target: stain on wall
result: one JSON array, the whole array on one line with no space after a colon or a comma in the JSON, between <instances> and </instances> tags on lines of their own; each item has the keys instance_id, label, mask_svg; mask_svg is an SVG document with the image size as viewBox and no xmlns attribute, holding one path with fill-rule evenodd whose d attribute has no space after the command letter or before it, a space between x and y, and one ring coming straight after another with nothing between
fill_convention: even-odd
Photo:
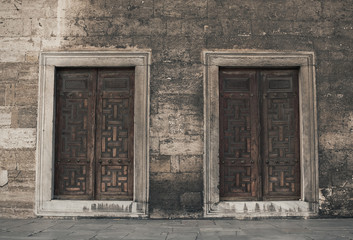
<instances>
[{"instance_id":1,"label":"stain on wall","mask_svg":"<svg viewBox=\"0 0 353 240\"><path fill-rule=\"evenodd\" d=\"M1 2L0 22L0 132L13 135L21 144L4 140L4 135L0 135L0 167L8 172L8 184L0 189L0 216L20 217L33 216L35 163L35 135L37 111L38 59L40 50L77 50L152 49L150 125L150 216L170 218L177 217L201 217L203 201L203 68L200 52L204 49L239 49L285 51L314 51L316 58L316 68L319 150L320 215L353 216L353 99L352 87L353 65L353 6L350 0L276 1L252 0L248 1L232 0L37 0L6 0Z\"/></svg>"}]
</instances>

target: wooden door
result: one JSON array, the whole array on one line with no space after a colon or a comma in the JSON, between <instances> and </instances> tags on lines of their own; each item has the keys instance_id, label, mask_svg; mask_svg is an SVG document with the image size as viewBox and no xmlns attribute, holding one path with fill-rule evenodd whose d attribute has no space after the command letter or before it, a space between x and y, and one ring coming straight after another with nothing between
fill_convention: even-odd
<instances>
[{"instance_id":1,"label":"wooden door","mask_svg":"<svg viewBox=\"0 0 353 240\"><path fill-rule=\"evenodd\" d=\"M60 199L92 199L94 186L93 181L92 170L94 158L94 127L95 117L93 113L95 112L95 93L97 73L95 69L86 69L83 71L79 69L62 69L57 73L56 84L56 129L55 134L56 138L55 145L55 190L54 195Z\"/></svg>"},{"instance_id":2,"label":"wooden door","mask_svg":"<svg viewBox=\"0 0 353 240\"><path fill-rule=\"evenodd\" d=\"M56 113L55 146L55 165L54 198L59 199L77 199L81 200L96 199L104 199L119 200L132 199L133 193L133 136L134 88L134 69L116 69L108 68L104 69L82 68L58 68L56 74Z\"/></svg>"},{"instance_id":3,"label":"wooden door","mask_svg":"<svg viewBox=\"0 0 353 240\"><path fill-rule=\"evenodd\" d=\"M220 103L219 107L220 137L219 155L220 159L220 196L222 200L271 200L282 199L287 200L300 198L300 176L298 114L298 70L275 70L251 69L244 70L224 68L220 70L219 79Z\"/></svg>"},{"instance_id":4,"label":"wooden door","mask_svg":"<svg viewBox=\"0 0 353 240\"><path fill-rule=\"evenodd\" d=\"M299 141L299 126L298 75L298 71L294 70L280 71L262 71L261 76L263 91L263 102L262 111L263 119L262 123L263 135L263 149L264 171L264 189L263 194L264 199L283 199L287 200L300 198L300 174Z\"/></svg>"},{"instance_id":5,"label":"wooden door","mask_svg":"<svg viewBox=\"0 0 353 240\"><path fill-rule=\"evenodd\" d=\"M96 151L97 195L97 199L105 200L110 199L115 199L118 195L120 199L132 199L133 177L133 126L134 86L134 74L133 70L116 72L108 69L100 71L98 75L98 89L97 118Z\"/></svg>"},{"instance_id":6,"label":"wooden door","mask_svg":"<svg viewBox=\"0 0 353 240\"><path fill-rule=\"evenodd\" d=\"M258 107L258 99L256 77L256 72L252 71L230 70L225 69L220 72L220 166L221 185L220 190L222 199L225 200L236 198L240 200L254 200L258 198L258 186L260 178L258 176L258 156L259 152L258 135L259 118Z\"/></svg>"}]
</instances>

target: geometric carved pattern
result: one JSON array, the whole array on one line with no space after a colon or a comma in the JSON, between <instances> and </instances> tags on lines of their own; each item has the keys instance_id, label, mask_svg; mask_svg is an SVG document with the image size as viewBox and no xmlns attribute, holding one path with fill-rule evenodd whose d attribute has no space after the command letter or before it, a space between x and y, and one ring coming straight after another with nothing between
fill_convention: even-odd
<instances>
[{"instance_id":1,"label":"geometric carved pattern","mask_svg":"<svg viewBox=\"0 0 353 240\"><path fill-rule=\"evenodd\" d=\"M127 194L128 192L128 166L121 165L119 166L102 166L102 179L101 186L102 192L106 193L119 194Z\"/></svg>"},{"instance_id":2,"label":"geometric carved pattern","mask_svg":"<svg viewBox=\"0 0 353 240\"><path fill-rule=\"evenodd\" d=\"M250 196L252 191L251 184L251 174L252 170L250 162L251 160L251 137L250 104L249 99L228 99L224 98L223 119L223 131L224 135L223 144L223 154L224 164L226 167L224 170L224 191L230 193L249 193Z\"/></svg>"},{"instance_id":3,"label":"geometric carved pattern","mask_svg":"<svg viewBox=\"0 0 353 240\"><path fill-rule=\"evenodd\" d=\"M87 174L86 167L85 165L61 165L62 169L63 187L62 191L66 194L74 193L75 194L86 194L86 178Z\"/></svg>"},{"instance_id":4,"label":"geometric carved pattern","mask_svg":"<svg viewBox=\"0 0 353 240\"><path fill-rule=\"evenodd\" d=\"M69 158L80 157L85 158L87 155L87 138L88 132L87 133L88 108L88 99L76 98L78 99L68 99L63 103L62 110L62 116L63 124L61 133L62 139L61 158Z\"/></svg>"},{"instance_id":5,"label":"geometric carved pattern","mask_svg":"<svg viewBox=\"0 0 353 240\"><path fill-rule=\"evenodd\" d=\"M265 170L265 185L264 198L273 198L300 199L299 156L298 105L297 88L298 90L297 71L288 71L278 72L264 72L262 79L265 93L263 114L264 122L264 160L266 165Z\"/></svg>"},{"instance_id":6,"label":"geometric carved pattern","mask_svg":"<svg viewBox=\"0 0 353 240\"><path fill-rule=\"evenodd\" d=\"M298 117L298 81L297 70L281 70L277 71L267 70L249 70L223 69L219 72L220 106L219 110L220 122L220 196L222 200L253 200L298 199L300 195L300 171Z\"/></svg>"},{"instance_id":7,"label":"geometric carved pattern","mask_svg":"<svg viewBox=\"0 0 353 240\"><path fill-rule=\"evenodd\" d=\"M133 119L134 105L134 69L90 68L73 69L67 68L57 69L56 86L56 138L54 198L63 199L72 199L85 200L89 199L108 200L131 200L133 191L133 129L134 123Z\"/></svg>"},{"instance_id":8,"label":"geometric carved pattern","mask_svg":"<svg viewBox=\"0 0 353 240\"><path fill-rule=\"evenodd\" d=\"M251 193L252 189L251 188L252 183L251 180L251 166L246 167L236 166L233 166L225 168L224 178L224 191L230 193L238 193L238 196L240 196L240 193Z\"/></svg>"},{"instance_id":9,"label":"geometric carved pattern","mask_svg":"<svg viewBox=\"0 0 353 240\"><path fill-rule=\"evenodd\" d=\"M93 80L96 72L91 69L87 69L83 71L77 70L60 69L57 71L56 86L56 134L55 181L54 194L56 198L67 199L88 199L92 197L91 187L92 174L91 169L93 157L93 152L91 146L93 141L92 136L93 117L91 113L94 106L94 102L92 98L89 94L93 88Z\"/></svg>"},{"instance_id":10,"label":"geometric carved pattern","mask_svg":"<svg viewBox=\"0 0 353 240\"><path fill-rule=\"evenodd\" d=\"M250 159L251 126L250 117L250 104L248 99L224 99L225 105L223 110L224 116L224 150L224 154L225 158L235 158L239 160L242 159Z\"/></svg>"},{"instance_id":11,"label":"geometric carved pattern","mask_svg":"<svg viewBox=\"0 0 353 240\"><path fill-rule=\"evenodd\" d=\"M220 72L220 165L221 184L220 191L222 200L237 199L247 199L249 200L257 198L257 180L256 176L257 172L257 142L252 138L256 137L258 112L252 111L252 108L256 108L257 102L257 96L251 93L256 90L255 77L254 73L243 71L229 71L225 70Z\"/></svg>"},{"instance_id":12,"label":"geometric carved pattern","mask_svg":"<svg viewBox=\"0 0 353 240\"><path fill-rule=\"evenodd\" d=\"M128 141L129 119L129 99L103 99L103 109L102 124L101 128L102 134L102 150L101 157L107 157L114 158L112 157L127 158L128 156Z\"/></svg>"},{"instance_id":13,"label":"geometric carved pattern","mask_svg":"<svg viewBox=\"0 0 353 240\"><path fill-rule=\"evenodd\" d=\"M108 200L113 199L119 196L119 199L132 199L133 177L133 133L134 91L133 70L129 70L118 72L106 69L101 71L98 76L97 125L97 139L96 156L97 166L96 198L102 200Z\"/></svg>"},{"instance_id":14,"label":"geometric carved pattern","mask_svg":"<svg viewBox=\"0 0 353 240\"><path fill-rule=\"evenodd\" d=\"M270 98L268 101L267 115L269 148L268 147L269 155L269 161L272 163L276 163L283 164L295 161L295 147L294 143L295 139L295 128L293 128L294 112L293 105L291 99L287 98Z\"/></svg>"},{"instance_id":15,"label":"geometric carved pattern","mask_svg":"<svg viewBox=\"0 0 353 240\"><path fill-rule=\"evenodd\" d=\"M282 193L295 192L296 190L296 173L295 166L284 166L279 165L275 166L270 166L268 167L269 183L269 192L277 192Z\"/></svg>"}]
</instances>

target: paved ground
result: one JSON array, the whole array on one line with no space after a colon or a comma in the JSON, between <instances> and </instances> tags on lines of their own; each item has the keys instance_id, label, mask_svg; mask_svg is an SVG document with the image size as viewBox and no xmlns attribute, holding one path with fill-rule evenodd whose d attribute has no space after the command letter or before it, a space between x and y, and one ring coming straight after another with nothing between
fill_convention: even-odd
<instances>
[{"instance_id":1,"label":"paved ground","mask_svg":"<svg viewBox=\"0 0 353 240\"><path fill-rule=\"evenodd\" d=\"M133 220L99 219L61 220L45 219L28 219L24 220L0 219L0 239L75 239L88 239L92 240L105 239L135 239L178 240L223 240L246 239L313 239L323 240L326 239L353 239L353 218L349 219L321 219L299 220L255 220L251 221L227 220Z\"/></svg>"}]
</instances>

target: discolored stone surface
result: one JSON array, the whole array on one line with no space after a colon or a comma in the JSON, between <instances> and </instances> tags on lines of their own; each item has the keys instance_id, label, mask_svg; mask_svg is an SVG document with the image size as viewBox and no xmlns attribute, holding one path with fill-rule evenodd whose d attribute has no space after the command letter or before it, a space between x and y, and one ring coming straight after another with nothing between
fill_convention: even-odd
<instances>
[{"instance_id":1,"label":"discolored stone surface","mask_svg":"<svg viewBox=\"0 0 353 240\"><path fill-rule=\"evenodd\" d=\"M349 0L307 1L302 0L284 1L196 0L192 1L158 0L131 1L123 0L87 0L65 1L51 0L19 1L10 0L1 2L0 22L0 167L8 172L9 184L0 188L1 196L7 196L5 202L13 201L10 208L0 208L0 216L31 216L34 202L35 148L38 106L39 51L152 49L152 61L150 76L150 187L149 200L151 217L202 217L203 195L203 158L204 150L203 67L201 59L201 50L236 49L267 51L313 51L316 58L316 71L319 149L320 215L353 216L353 155L352 151L353 123L353 95L352 91L353 59L353 6ZM30 194L32 198L24 199L25 194ZM15 178L18 171L22 172Z\"/></svg>"}]
</instances>

